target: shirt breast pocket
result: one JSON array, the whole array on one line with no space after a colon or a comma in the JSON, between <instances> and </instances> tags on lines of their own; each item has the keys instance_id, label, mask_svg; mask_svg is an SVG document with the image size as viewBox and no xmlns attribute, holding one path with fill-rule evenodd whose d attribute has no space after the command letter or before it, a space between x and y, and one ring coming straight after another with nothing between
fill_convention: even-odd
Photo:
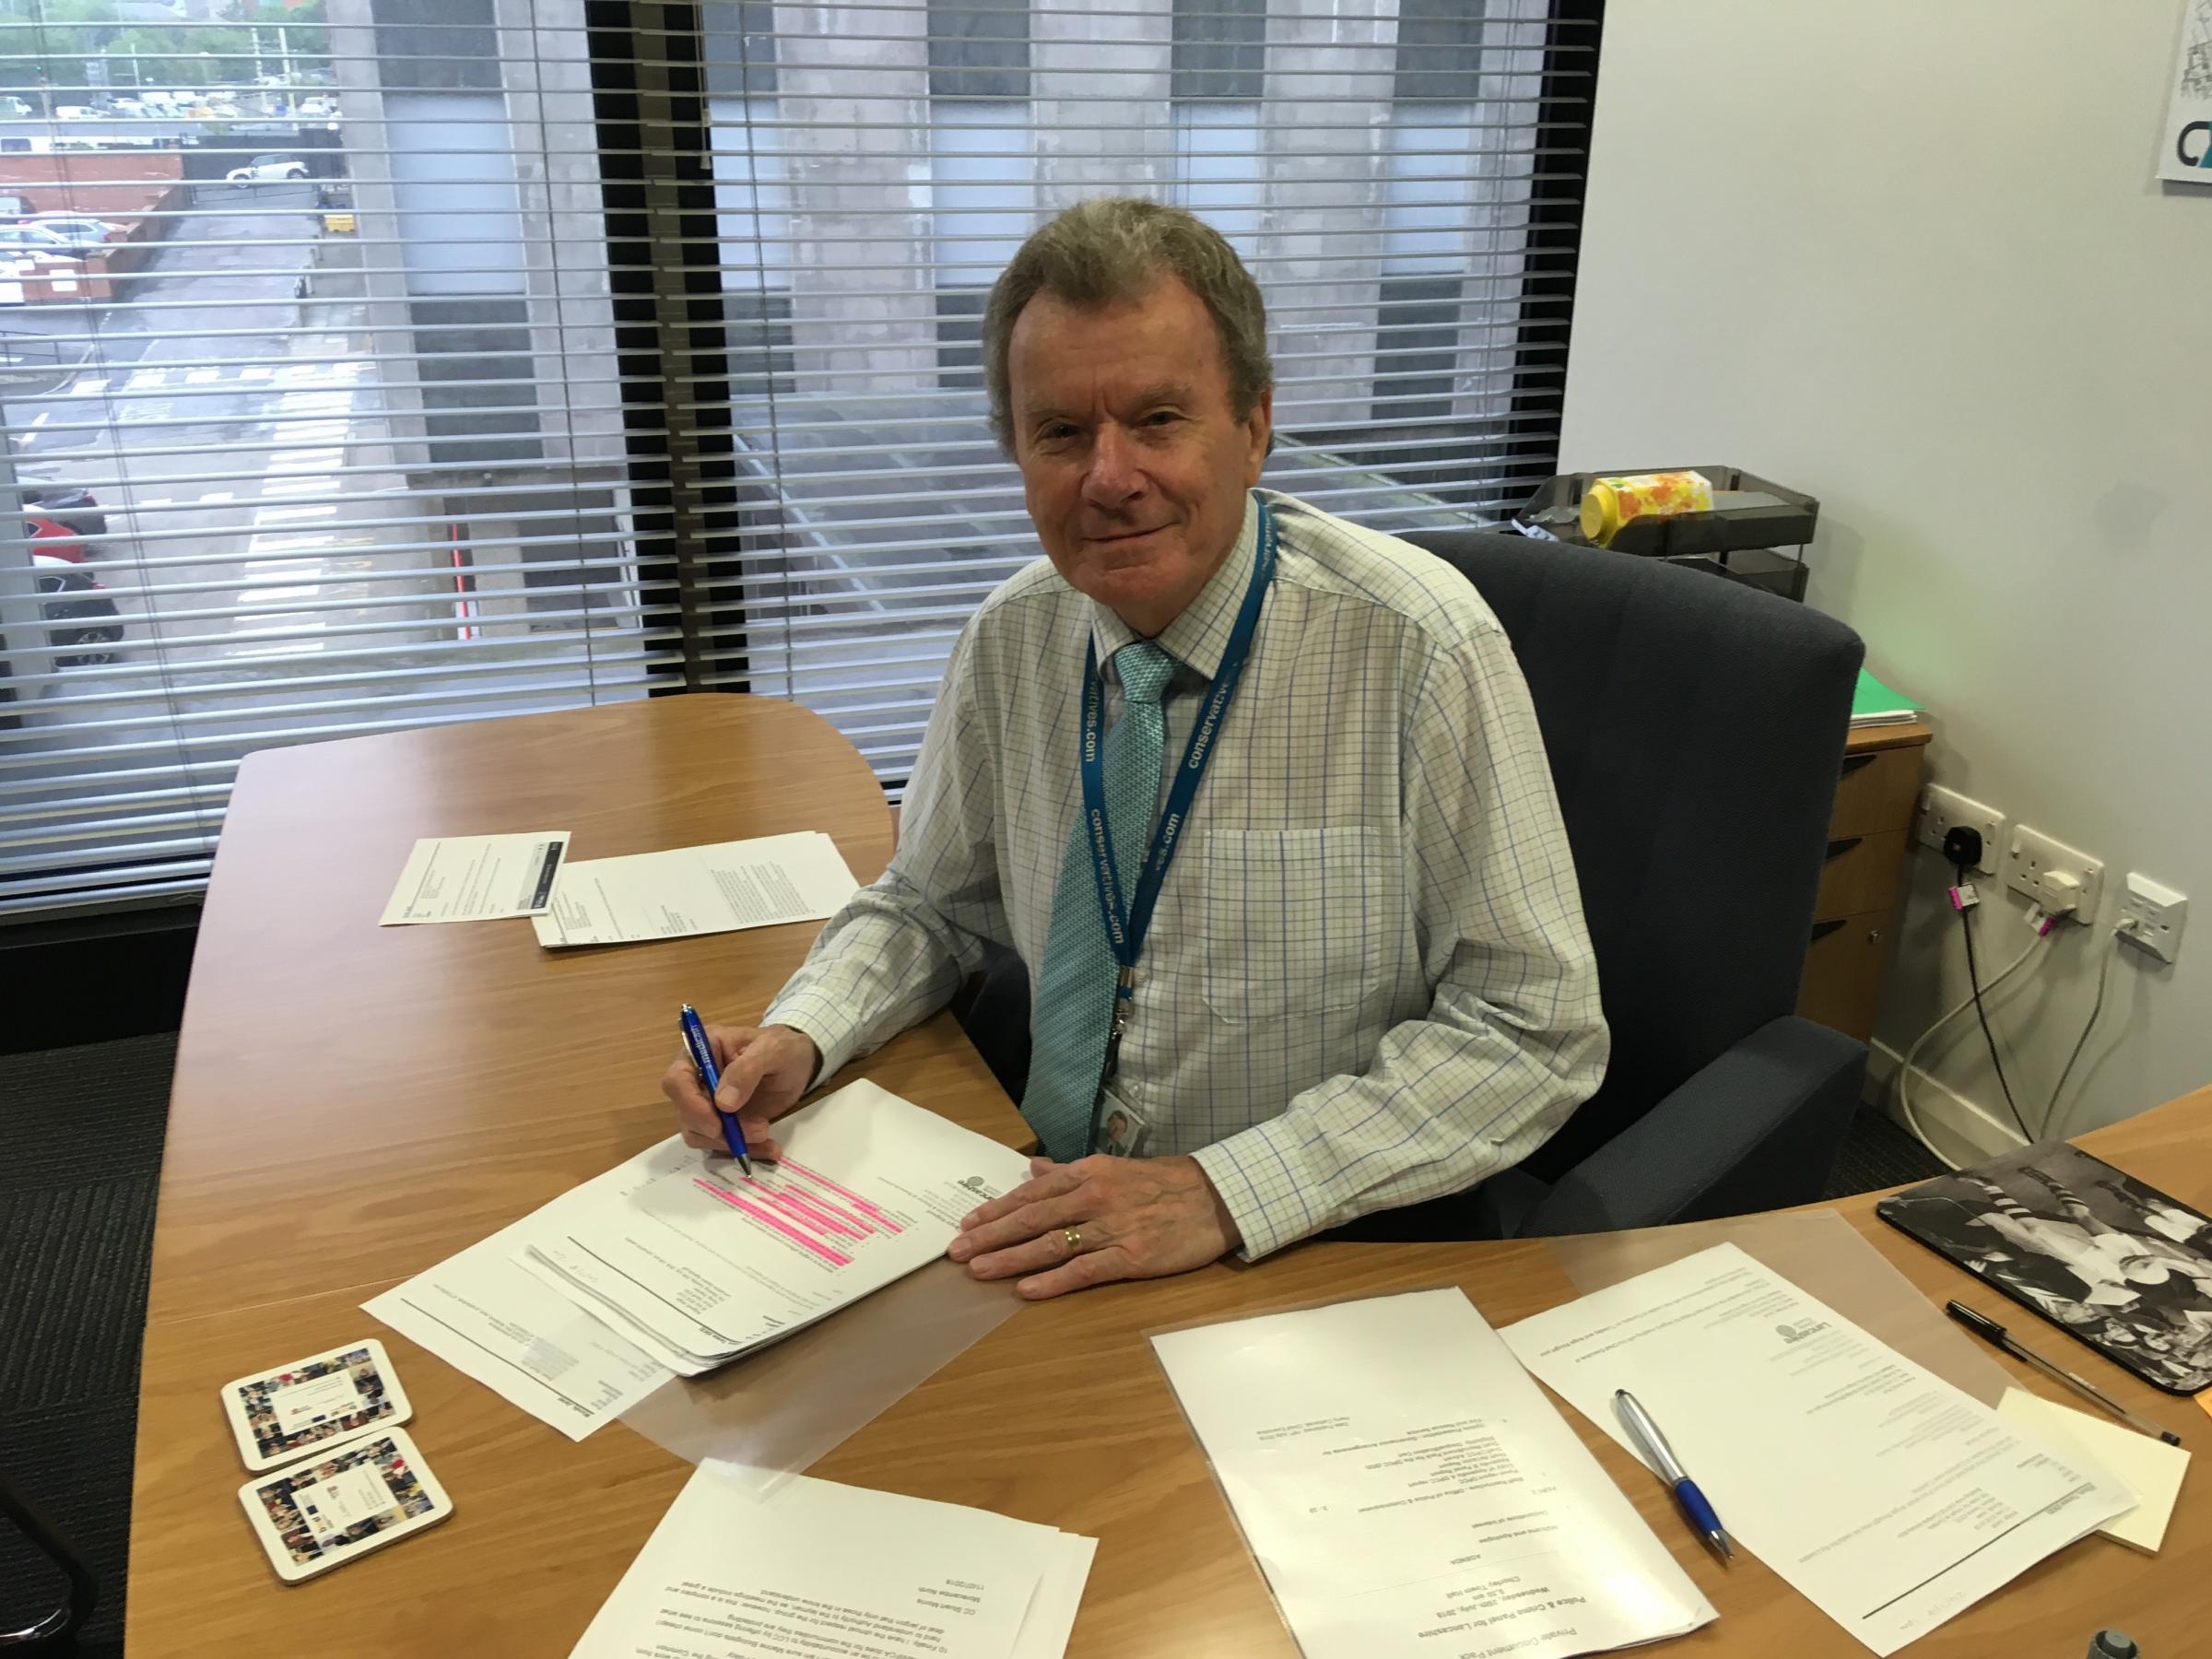
<instances>
[{"instance_id":1,"label":"shirt breast pocket","mask_svg":"<svg viewBox=\"0 0 2212 1659\"><path fill-rule=\"evenodd\" d=\"M1230 1023L1249 1024L1358 1007L1379 992L1401 920L1383 833L1371 826L1341 828L1209 832L1189 851L1198 855L1202 999L1217 1017Z\"/></svg>"}]
</instances>

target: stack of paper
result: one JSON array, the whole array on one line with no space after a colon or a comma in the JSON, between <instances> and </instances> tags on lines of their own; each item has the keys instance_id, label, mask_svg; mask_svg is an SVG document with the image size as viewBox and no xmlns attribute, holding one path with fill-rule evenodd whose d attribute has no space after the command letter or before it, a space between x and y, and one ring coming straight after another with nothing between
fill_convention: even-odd
<instances>
[{"instance_id":1,"label":"stack of paper","mask_svg":"<svg viewBox=\"0 0 2212 1659\"><path fill-rule=\"evenodd\" d=\"M382 926L543 915L557 885L571 836L562 830L418 840L381 919Z\"/></svg>"},{"instance_id":2,"label":"stack of paper","mask_svg":"<svg viewBox=\"0 0 2212 1659\"><path fill-rule=\"evenodd\" d=\"M763 838L571 863L562 872L552 892L550 911L532 918L540 944L548 947L614 944L712 933L830 917L858 888L830 836L815 830Z\"/></svg>"},{"instance_id":3,"label":"stack of paper","mask_svg":"<svg viewBox=\"0 0 2212 1659\"><path fill-rule=\"evenodd\" d=\"M625 1165L626 1178L562 1210L556 1224L534 1230L519 1253L524 1265L679 1372L696 1375L800 1328L943 1255L965 1213L1028 1179L1027 1159L863 1080L794 1114L777 1126L783 1157L747 1176L725 1156L701 1154L674 1136Z\"/></svg>"},{"instance_id":4,"label":"stack of paper","mask_svg":"<svg viewBox=\"0 0 2212 1659\"><path fill-rule=\"evenodd\" d=\"M1861 669L1855 685L1851 721L1853 726L1865 726L1905 724L1919 719L1920 711L1918 705L1898 694L1870 673Z\"/></svg>"},{"instance_id":5,"label":"stack of paper","mask_svg":"<svg viewBox=\"0 0 2212 1659\"><path fill-rule=\"evenodd\" d=\"M1028 1179L1026 1158L861 1080L779 1122L782 1164L757 1163L750 1181L726 1155L693 1152L674 1136L565 1194L488 1239L364 1304L365 1311L576 1440L680 1371L693 1375L816 1321L943 1254L965 1213Z\"/></svg>"},{"instance_id":6,"label":"stack of paper","mask_svg":"<svg viewBox=\"0 0 2212 1659\"><path fill-rule=\"evenodd\" d=\"M1156 1335L1155 1349L1307 1659L1440 1659L1442 1654L1512 1654L1516 1659L1557 1659L1679 1635L1714 1619L1715 1612L1458 1289L1380 1298Z\"/></svg>"},{"instance_id":7,"label":"stack of paper","mask_svg":"<svg viewBox=\"0 0 2212 1659\"><path fill-rule=\"evenodd\" d=\"M1501 1335L1530 1371L1626 1448L1636 1450L1614 1412L1614 1392L1628 1389L1653 1418L1732 1535L1877 1654L1889 1654L2133 1505L2133 1500L2077 1453L2018 1430L1985 1406L1879 1342L1731 1243L1709 1249L1509 1327Z\"/></svg>"},{"instance_id":8,"label":"stack of paper","mask_svg":"<svg viewBox=\"0 0 2212 1659\"><path fill-rule=\"evenodd\" d=\"M573 1651L571 1659L723 1659L731 1654L941 1655L948 1659L1058 1659L1065 1649L1097 1544L1092 1540L981 1511L798 1477L764 1500L707 1465L697 1469Z\"/></svg>"},{"instance_id":9,"label":"stack of paper","mask_svg":"<svg viewBox=\"0 0 2212 1659\"><path fill-rule=\"evenodd\" d=\"M535 1228L557 1225L560 1210L624 1178L625 1165L594 1179L510 1226L362 1304L364 1311L492 1391L577 1441L672 1379L669 1367L525 1271L513 1258Z\"/></svg>"}]
</instances>

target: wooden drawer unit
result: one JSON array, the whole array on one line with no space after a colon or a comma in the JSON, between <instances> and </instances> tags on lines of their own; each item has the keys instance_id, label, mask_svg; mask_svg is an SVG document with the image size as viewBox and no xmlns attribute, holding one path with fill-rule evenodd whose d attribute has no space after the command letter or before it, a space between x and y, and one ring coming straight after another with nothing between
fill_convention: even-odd
<instances>
[{"instance_id":1,"label":"wooden drawer unit","mask_svg":"<svg viewBox=\"0 0 2212 1659\"><path fill-rule=\"evenodd\" d=\"M1924 734L1912 745L1877 749L1847 747L1835 799L1830 831L1831 838L1863 836L1910 829L1915 813L1919 781L1928 728L1916 725L1910 728L1882 728L1884 741L1907 729ZM1861 734L1853 734L1854 746Z\"/></svg>"},{"instance_id":2,"label":"wooden drawer unit","mask_svg":"<svg viewBox=\"0 0 2212 1659\"><path fill-rule=\"evenodd\" d=\"M1830 843L1798 1002L1798 1013L1864 1041L1872 1038L1889 935L1900 893L1929 727L1916 724L1854 730L1848 743L1830 827Z\"/></svg>"},{"instance_id":3,"label":"wooden drawer unit","mask_svg":"<svg viewBox=\"0 0 2212 1659\"><path fill-rule=\"evenodd\" d=\"M1897 830L1878 834L1831 839L1815 911L1818 919L1891 910L1898 898L1910 830Z\"/></svg>"},{"instance_id":4,"label":"wooden drawer unit","mask_svg":"<svg viewBox=\"0 0 2212 1659\"><path fill-rule=\"evenodd\" d=\"M1877 1009L1891 913L1887 911L1816 922L1806 962L1797 1010L1802 1016L1865 1040L1870 1036Z\"/></svg>"}]
</instances>

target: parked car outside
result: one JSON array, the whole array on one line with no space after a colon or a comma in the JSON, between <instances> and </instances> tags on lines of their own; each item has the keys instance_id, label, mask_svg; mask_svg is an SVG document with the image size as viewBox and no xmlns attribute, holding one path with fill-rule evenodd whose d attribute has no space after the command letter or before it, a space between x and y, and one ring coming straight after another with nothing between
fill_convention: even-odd
<instances>
[{"instance_id":1,"label":"parked car outside","mask_svg":"<svg viewBox=\"0 0 2212 1659\"><path fill-rule=\"evenodd\" d=\"M73 257L76 249L84 244L81 240L31 220L22 220L8 224L0 224L0 247L35 253L45 252L65 257Z\"/></svg>"},{"instance_id":2,"label":"parked car outside","mask_svg":"<svg viewBox=\"0 0 2212 1659\"><path fill-rule=\"evenodd\" d=\"M241 188L261 182L304 181L308 175L307 167L296 158L279 155L257 156L247 165L229 171L225 175L228 182Z\"/></svg>"},{"instance_id":3,"label":"parked car outside","mask_svg":"<svg viewBox=\"0 0 2212 1659\"><path fill-rule=\"evenodd\" d=\"M31 560L47 629L47 643L58 670L113 664L124 632L117 607L88 570L34 550Z\"/></svg>"},{"instance_id":4,"label":"parked car outside","mask_svg":"<svg viewBox=\"0 0 2212 1659\"><path fill-rule=\"evenodd\" d=\"M41 213L23 222L47 229L82 245L98 245L115 236L122 227L101 219L58 213Z\"/></svg>"},{"instance_id":5,"label":"parked car outside","mask_svg":"<svg viewBox=\"0 0 2212 1659\"><path fill-rule=\"evenodd\" d=\"M110 533L109 516L90 490L70 486L50 485L26 488L24 500L29 511L65 526L69 534L95 541L104 539ZM101 550L96 547L90 550L97 555Z\"/></svg>"}]
</instances>

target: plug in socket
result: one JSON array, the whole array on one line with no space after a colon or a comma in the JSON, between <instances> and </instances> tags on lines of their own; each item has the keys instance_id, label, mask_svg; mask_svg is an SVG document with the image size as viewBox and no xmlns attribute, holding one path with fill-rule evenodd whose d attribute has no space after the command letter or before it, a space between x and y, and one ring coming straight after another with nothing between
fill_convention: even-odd
<instances>
[{"instance_id":1,"label":"plug in socket","mask_svg":"<svg viewBox=\"0 0 2212 1659\"><path fill-rule=\"evenodd\" d=\"M2007 842L2004 868L2006 885L2038 904L2084 922L2095 917L2100 890L2101 861L2024 826L2013 830ZM2049 879L2054 875L2071 877L2072 883Z\"/></svg>"},{"instance_id":2,"label":"plug in socket","mask_svg":"<svg viewBox=\"0 0 2212 1659\"><path fill-rule=\"evenodd\" d=\"M1924 793L1916 835L1921 844L1941 853L1947 832L1954 827L1972 828L1982 833L1983 857L1974 867L1986 875L1995 875L2004 842L2005 815L1954 791L1931 783Z\"/></svg>"}]
</instances>

